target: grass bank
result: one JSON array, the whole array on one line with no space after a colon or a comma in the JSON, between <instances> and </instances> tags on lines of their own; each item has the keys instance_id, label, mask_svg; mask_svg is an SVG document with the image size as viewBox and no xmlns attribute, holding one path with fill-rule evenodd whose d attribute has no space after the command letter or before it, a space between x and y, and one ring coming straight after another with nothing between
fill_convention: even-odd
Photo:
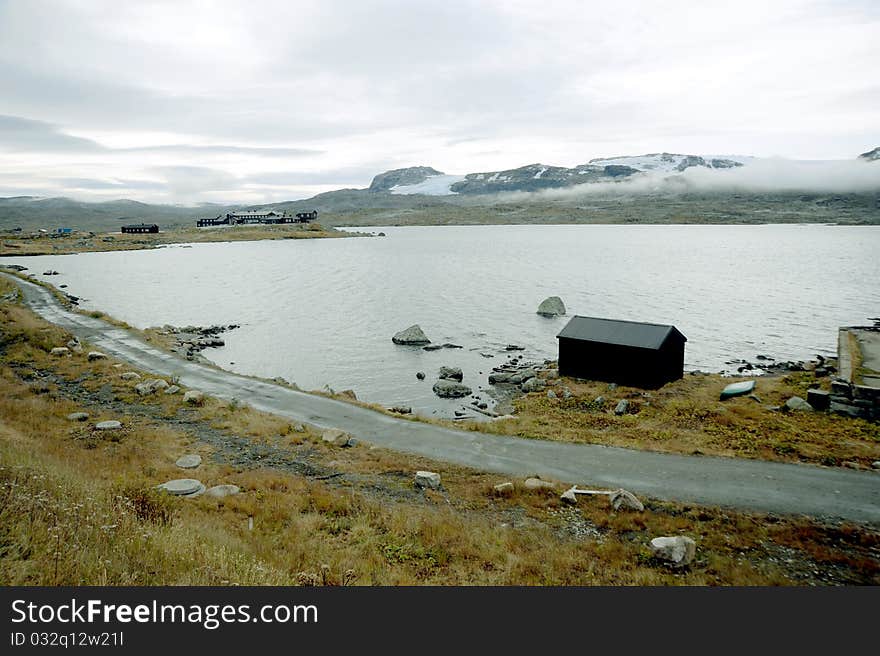
<instances>
[{"instance_id":1,"label":"grass bank","mask_svg":"<svg viewBox=\"0 0 880 656\"><path fill-rule=\"evenodd\" d=\"M338 238L357 236L352 233L326 228L318 224L283 224L279 225L250 225L208 228L185 227L168 229L156 234L137 234L78 232L67 235L54 235L46 234L35 237L30 235L14 234L4 235L0 242L0 256L56 255L84 252L96 252L151 249L170 244L295 239Z\"/></svg>"},{"instance_id":2,"label":"grass bank","mask_svg":"<svg viewBox=\"0 0 880 656\"><path fill-rule=\"evenodd\" d=\"M697 585L880 584L880 535L869 528L645 500L645 512L613 512L604 498L581 502L577 507L561 505L557 491L529 491L517 480L511 493L498 497L492 489L502 478L361 444L346 450L325 445L315 430L234 402L211 400L196 408L184 404L180 394L139 396L121 374L133 370L111 359L90 361L81 353L53 357L49 351L71 337L8 298L0 308L0 584L61 585L216 585L239 584L322 585L423 584ZM681 534L697 540L698 558L686 570L673 570L652 559L646 545L653 536ZM178 477L196 477L207 485L238 484L243 493L224 499L178 499L156 493L154 485ZM412 474L420 468L442 473L443 489L424 492L413 487ZM185 453L200 453L204 463L196 470L178 470L174 459ZM94 422L106 419L122 421L121 431L94 431ZM69 421L68 413L87 411L88 422ZM0 279L0 297L8 296L12 284Z\"/></svg>"}]
</instances>

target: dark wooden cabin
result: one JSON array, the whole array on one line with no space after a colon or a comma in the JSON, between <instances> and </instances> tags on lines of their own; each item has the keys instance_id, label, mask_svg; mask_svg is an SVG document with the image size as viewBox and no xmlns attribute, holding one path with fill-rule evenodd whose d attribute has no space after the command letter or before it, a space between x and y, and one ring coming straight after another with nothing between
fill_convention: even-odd
<instances>
[{"instance_id":1,"label":"dark wooden cabin","mask_svg":"<svg viewBox=\"0 0 880 656\"><path fill-rule=\"evenodd\" d=\"M667 383L683 377L685 336L673 326L589 317L574 316L557 336L559 343L559 371L561 375L592 380L597 380L644 388L658 388Z\"/></svg>"},{"instance_id":2,"label":"dark wooden cabin","mask_svg":"<svg viewBox=\"0 0 880 656\"><path fill-rule=\"evenodd\" d=\"M159 228L157 224L133 224L131 225L126 225L122 226L121 231L123 233L134 233L138 234L143 233L159 233Z\"/></svg>"}]
</instances>

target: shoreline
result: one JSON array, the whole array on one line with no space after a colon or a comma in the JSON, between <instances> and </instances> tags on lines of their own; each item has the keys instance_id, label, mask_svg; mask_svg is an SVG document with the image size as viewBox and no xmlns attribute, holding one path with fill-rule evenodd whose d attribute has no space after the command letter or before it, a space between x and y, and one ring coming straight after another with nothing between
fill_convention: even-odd
<instances>
[{"instance_id":1,"label":"shoreline","mask_svg":"<svg viewBox=\"0 0 880 656\"><path fill-rule=\"evenodd\" d=\"M85 232L60 235L43 234L39 236L5 234L0 236L0 257L22 257L136 250L150 250L169 246L205 243L229 243L241 241L264 241L294 239L313 239L363 237L370 236L366 233L348 232L315 224L296 224L248 226L233 226L221 228L173 228L153 234L129 234L117 232Z\"/></svg>"}]
</instances>

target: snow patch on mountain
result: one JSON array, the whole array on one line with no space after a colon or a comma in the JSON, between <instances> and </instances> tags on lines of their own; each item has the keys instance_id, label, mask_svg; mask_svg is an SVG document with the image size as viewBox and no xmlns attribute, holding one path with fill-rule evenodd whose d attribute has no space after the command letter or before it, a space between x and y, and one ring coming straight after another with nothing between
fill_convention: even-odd
<instances>
[{"instance_id":1,"label":"snow patch on mountain","mask_svg":"<svg viewBox=\"0 0 880 656\"><path fill-rule=\"evenodd\" d=\"M420 183L407 185L398 185L390 188L390 193L397 195L411 195L415 194L434 195L451 195L456 194L450 188L452 185L465 179L465 175L456 175L442 174L430 176Z\"/></svg>"}]
</instances>

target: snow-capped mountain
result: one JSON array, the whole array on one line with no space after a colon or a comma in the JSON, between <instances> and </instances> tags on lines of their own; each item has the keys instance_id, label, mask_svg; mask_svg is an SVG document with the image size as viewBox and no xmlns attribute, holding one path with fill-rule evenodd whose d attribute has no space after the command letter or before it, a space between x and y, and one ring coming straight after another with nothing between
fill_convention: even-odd
<instances>
[{"instance_id":1,"label":"snow-capped mountain","mask_svg":"<svg viewBox=\"0 0 880 656\"><path fill-rule=\"evenodd\" d=\"M690 167L701 167L713 169L722 169L738 167L749 163L756 158L745 156L701 156L666 153L653 153L644 155L607 158L596 158L589 162L594 165L615 165L628 166L641 171L654 171L668 173L682 172Z\"/></svg>"}]
</instances>

